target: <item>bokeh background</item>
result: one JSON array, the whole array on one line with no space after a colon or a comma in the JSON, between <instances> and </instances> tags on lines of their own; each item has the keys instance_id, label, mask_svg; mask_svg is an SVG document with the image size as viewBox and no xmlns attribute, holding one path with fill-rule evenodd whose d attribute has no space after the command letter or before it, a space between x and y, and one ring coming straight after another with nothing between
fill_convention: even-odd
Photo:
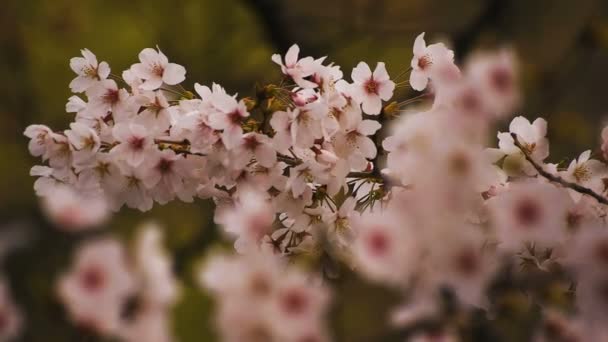
<instances>
[{"instance_id":1,"label":"bokeh background","mask_svg":"<svg viewBox=\"0 0 608 342\"><path fill-rule=\"evenodd\" d=\"M515 48L520 58L525 101L517 114L530 117L543 116L549 119L553 161L576 155L588 147L597 150L600 132L608 113L608 2L604 0L317 0L175 0L171 1L117 0L3 0L0 12L0 232L0 240L17 232L26 237L28 244L10 253L3 263L4 271L25 314L28 326L24 332L23 341L93 341L97 340L70 326L53 295L53 279L67 266L74 245L95 233L72 235L59 232L45 222L33 191L29 168L38 162L27 153L27 139L21 134L29 123L44 123L57 130L64 129L72 118L63 110L69 94L68 84L74 76L68 65L69 58L79 55L80 48L89 48L118 73L136 62L139 50L158 45L174 62L184 65L188 69L186 87L191 89L195 82L206 84L216 82L243 96L252 95L255 82L271 82L279 79L278 68L269 60L272 53L284 53L292 43L298 43L305 55L326 56L342 66L346 76L361 59L371 63L386 61L390 73L395 74L408 67L415 35L427 31L427 41L444 40L452 46L460 63L474 50L508 45ZM213 302L196 288L192 270L207 246L217 240L218 234L211 221L212 204L201 200L193 204L174 203L143 213L124 209L106 228L129 240L136 224L153 218L165 227L168 246L176 256L176 269L184 278L184 297L175 310L175 332L180 341L202 341L215 339L209 318ZM384 327L383 313L394 298L390 292L380 299L366 297L372 286L345 272L335 285L348 301L337 302L331 316L337 340L351 341L376 334Z\"/></svg>"}]
</instances>

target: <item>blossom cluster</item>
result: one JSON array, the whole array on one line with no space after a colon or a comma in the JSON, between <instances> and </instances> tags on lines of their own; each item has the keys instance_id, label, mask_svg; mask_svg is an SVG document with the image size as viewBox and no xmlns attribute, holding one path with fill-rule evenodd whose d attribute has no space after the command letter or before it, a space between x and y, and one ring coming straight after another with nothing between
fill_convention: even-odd
<instances>
[{"instance_id":1,"label":"blossom cluster","mask_svg":"<svg viewBox=\"0 0 608 342\"><path fill-rule=\"evenodd\" d=\"M548 162L547 122L541 117L532 122L520 115L512 119L508 131L498 133L498 148L492 148L488 138L496 122L508 118L520 102L516 56L510 49L474 54L461 68L455 64L454 54L444 43L426 44L423 33L415 39L411 67L392 79L381 61L373 69L364 61L353 67L348 80L340 67L321 58L301 57L298 45L272 57L284 76L280 83L257 87L255 97L238 98L217 84L207 86L195 84L193 93L181 85L187 70L169 60L159 49L143 49L138 62L118 76L86 49L69 64L77 76L69 86L77 94L70 98L65 108L76 115L68 130L58 132L39 124L26 129L31 154L42 158L46 165L32 167L36 193L43 198L50 218L69 231L96 227L122 206L148 211L156 203L210 198L216 203L215 220L233 241L237 256L216 256L201 270L201 285L218 298L217 326L225 340L321 341L330 338L323 320L329 305L329 291L318 276L291 267L289 261L300 256L327 257L342 262L365 277L403 291L408 301L396 308L391 320L398 325L409 325L423 317L440 315L439 297L447 287L464 308L489 308L488 289L505 264L521 262L548 273L559 264L578 287L576 319L547 308L545 320L560 327L558 338L596 339L604 335L603 319L608 313L608 271L608 235L606 219L608 167L587 150L567 166ZM149 273L139 263L164 262L151 248L144 247L135 263L127 263L120 242L105 239L82 247L73 270L60 281L60 293L74 319L101 332L131 340L142 340L140 333L168 336L124 323L119 310L133 295L148 300L142 326L161 319L174 298L172 279L165 271ZM392 100L408 87L425 93L402 101ZM94 291L108 278L117 283L106 291ZM444 340L457 340L453 327L445 326ZM608 155L608 133L604 130L601 150ZM99 267L112 268L101 278L96 273ZM147 290L138 289L142 283L161 286ZM425 342L440 335L422 335L417 339ZM538 341L553 339L539 330ZM142 244L154 243L155 237L147 237Z\"/></svg>"},{"instance_id":2,"label":"blossom cluster","mask_svg":"<svg viewBox=\"0 0 608 342\"><path fill-rule=\"evenodd\" d=\"M57 294L66 307L68 313L73 322L84 329L108 337L119 338L123 341L151 341L165 342L173 340L170 319L171 309L179 297L179 286L172 272L172 260L162 248L162 234L160 228L153 224L147 224L141 228L133 250L133 255L129 255L126 246L117 239L110 237L99 237L81 244L74 257L73 265L58 279Z\"/></svg>"}]
</instances>

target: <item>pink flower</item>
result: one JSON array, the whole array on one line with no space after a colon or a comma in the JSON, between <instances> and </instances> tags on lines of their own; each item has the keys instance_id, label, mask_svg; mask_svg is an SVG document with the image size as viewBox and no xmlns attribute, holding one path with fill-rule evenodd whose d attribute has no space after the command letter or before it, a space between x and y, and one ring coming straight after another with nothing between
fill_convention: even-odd
<instances>
[{"instance_id":1,"label":"pink flower","mask_svg":"<svg viewBox=\"0 0 608 342\"><path fill-rule=\"evenodd\" d=\"M149 135L149 131L143 126L132 123L121 123L115 125L113 129L113 135L119 144L110 151L119 159L124 160L130 165L134 167L141 165L150 149L153 148L154 141Z\"/></svg>"},{"instance_id":2,"label":"pink flower","mask_svg":"<svg viewBox=\"0 0 608 342\"><path fill-rule=\"evenodd\" d=\"M348 159L353 169L360 170L365 170L367 166L367 159L372 159L376 157L377 149L373 140L369 137L375 134L382 126L375 120L361 120L355 123L357 125L350 128L345 134L337 136L335 144L336 148L336 153L343 158Z\"/></svg>"},{"instance_id":3,"label":"pink flower","mask_svg":"<svg viewBox=\"0 0 608 342\"><path fill-rule=\"evenodd\" d=\"M234 149L234 157L236 161L236 165L240 168L244 167L248 163L254 158L261 165L267 168L272 167L277 161L276 152L272 146L272 140L265 135L252 132L243 135L242 143Z\"/></svg>"},{"instance_id":4,"label":"pink flower","mask_svg":"<svg viewBox=\"0 0 608 342\"><path fill-rule=\"evenodd\" d=\"M412 70L410 76L410 84L413 89L420 91L424 90L428 84L428 80L433 78L435 70L445 71L445 66L453 66L454 52L448 49L447 49L443 43L438 43L427 46L424 37L424 31L415 40L413 48L413 57L411 63Z\"/></svg>"},{"instance_id":5,"label":"pink flower","mask_svg":"<svg viewBox=\"0 0 608 342\"><path fill-rule=\"evenodd\" d=\"M383 62L378 62L373 74L367 63L361 62L352 70L351 78L354 80L353 97L357 102L362 103L362 108L364 112L371 115L375 115L379 114L382 108L382 100L387 101L392 97L395 87L395 83L390 79Z\"/></svg>"},{"instance_id":6,"label":"pink flower","mask_svg":"<svg viewBox=\"0 0 608 342\"><path fill-rule=\"evenodd\" d=\"M214 129L223 131L221 135L222 141L228 150L229 150L241 143L243 132L241 125L244 119L250 116L245 105L245 104L242 100L238 101L233 97L226 94L216 93L211 98L212 106L218 110L208 116L209 126Z\"/></svg>"},{"instance_id":7,"label":"pink flower","mask_svg":"<svg viewBox=\"0 0 608 342\"><path fill-rule=\"evenodd\" d=\"M564 236L568 209L569 197L564 190L543 182L531 180L510 184L508 190L500 193L487 201L492 223L496 231L497 237L501 248L511 251L521 249L525 243L535 243L540 247L552 247Z\"/></svg>"},{"instance_id":8,"label":"pink flower","mask_svg":"<svg viewBox=\"0 0 608 342\"><path fill-rule=\"evenodd\" d=\"M275 54L271 57L272 61L281 66L281 69L284 74L291 77L297 85L303 88L313 88L318 87L316 83L306 80L305 78L312 75L315 70L316 61L312 57L308 57L298 60L299 48L297 44L293 44L285 55L284 64L279 54Z\"/></svg>"},{"instance_id":9,"label":"pink flower","mask_svg":"<svg viewBox=\"0 0 608 342\"><path fill-rule=\"evenodd\" d=\"M509 126L509 133L498 133L500 152L506 156L503 164L513 169L520 170L529 175L535 175L536 171L530 163L526 161L523 152L514 144L514 140L510 133L516 133L519 141L523 147L531 158L538 163L542 163L549 155L549 141L545 136L547 132L547 122L542 118L538 118L532 123L522 116L513 119Z\"/></svg>"},{"instance_id":10,"label":"pink flower","mask_svg":"<svg viewBox=\"0 0 608 342\"><path fill-rule=\"evenodd\" d=\"M52 130L44 125L29 125L24 132L25 136L31 139L28 145L29 151L32 156L38 157L46 154L47 148L52 138Z\"/></svg>"},{"instance_id":11,"label":"pink flower","mask_svg":"<svg viewBox=\"0 0 608 342\"><path fill-rule=\"evenodd\" d=\"M107 78L110 73L110 68L107 62L98 63L96 56L88 49L84 49L80 51L84 57L75 57L70 60L70 67L78 76L72 80L69 86L72 91L78 93L83 92L98 82Z\"/></svg>"},{"instance_id":12,"label":"pink flower","mask_svg":"<svg viewBox=\"0 0 608 342\"><path fill-rule=\"evenodd\" d=\"M169 63L168 58L161 52L159 48L156 50L150 48L146 48L140 52L139 57L140 62L131 66L131 70L135 76L145 80L139 87L144 90L155 90L161 87L163 83L170 85L175 85L180 83L185 80L186 69L182 66L174 63Z\"/></svg>"},{"instance_id":13,"label":"pink flower","mask_svg":"<svg viewBox=\"0 0 608 342\"><path fill-rule=\"evenodd\" d=\"M60 229L68 231L79 231L93 228L97 228L107 220L109 216L109 211L105 200L101 194L97 196L86 196L67 186L62 186L56 187L54 191L42 199L43 208L51 221L55 223Z\"/></svg>"},{"instance_id":14,"label":"pink flower","mask_svg":"<svg viewBox=\"0 0 608 342\"><path fill-rule=\"evenodd\" d=\"M121 244L117 240L103 239L83 244L77 252L71 269L59 279L57 286L58 294L66 306L72 320L105 335L114 335L121 325L121 314L124 303L133 292L135 288L135 281L126 264L126 256Z\"/></svg>"},{"instance_id":15,"label":"pink flower","mask_svg":"<svg viewBox=\"0 0 608 342\"><path fill-rule=\"evenodd\" d=\"M385 282L391 284L403 284L408 280L417 264L419 257L418 242L411 230L404 221L388 213L367 213L350 221L357 236L354 243L353 253L356 262L362 273L373 280Z\"/></svg>"},{"instance_id":16,"label":"pink flower","mask_svg":"<svg viewBox=\"0 0 608 342\"><path fill-rule=\"evenodd\" d=\"M511 50L502 50L497 53L489 54L478 54L469 59L467 65L466 74L468 79L475 84L486 107L496 116L500 116L508 114L519 103L520 97L518 85L517 65L514 54Z\"/></svg>"}]
</instances>

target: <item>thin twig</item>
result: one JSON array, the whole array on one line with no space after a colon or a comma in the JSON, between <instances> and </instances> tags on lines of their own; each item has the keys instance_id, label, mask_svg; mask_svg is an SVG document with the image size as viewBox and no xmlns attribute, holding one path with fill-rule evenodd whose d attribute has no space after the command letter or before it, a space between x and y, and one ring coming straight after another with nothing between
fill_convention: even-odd
<instances>
[{"instance_id":1,"label":"thin twig","mask_svg":"<svg viewBox=\"0 0 608 342\"><path fill-rule=\"evenodd\" d=\"M600 203L608 205L608 199L590 189L575 183L567 181L560 177L552 174L544 170L538 163L533 160L527 152L525 147L520 143L515 133L511 133L515 146L517 146L523 154L526 160L534 167L538 174L552 182L557 183L567 188L569 188L577 192L588 195L596 199Z\"/></svg>"}]
</instances>

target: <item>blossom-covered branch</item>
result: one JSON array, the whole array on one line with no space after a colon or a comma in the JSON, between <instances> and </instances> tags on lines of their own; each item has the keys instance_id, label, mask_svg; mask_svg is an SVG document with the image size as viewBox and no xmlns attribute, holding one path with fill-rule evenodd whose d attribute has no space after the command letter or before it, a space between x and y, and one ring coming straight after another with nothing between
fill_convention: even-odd
<instances>
[{"instance_id":1,"label":"blossom-covered branch","mask_svg":"<svg viewBox=\"0 0 608 342\"><path fill-rule=\"evenodd\" d=\"M546 171L532 159L529 155L525 146L521 145L515 133L511 133L514 143L521 151L527 160L541 176L551 181L559 184L565 187L573 190L582 194L590 196L597 200L598 202L603 204L608 205L608 199L590 189L573 182L566 181L560 177L550 173Z\"/></svg>"},{"instance_id":2,"label":"blossom-covered branch","mask_svg":"<svg viewBox=\"0 0 608 342\"><path fill-rule=\"evenodd\" d=\"M332 295L324 278L335 277L328 265L343 263L369 280L403 291L406 299L393 313L390 322L397 326L396 333L415 333L417 340L455 340L463 322L442 317L465 317L474 310L488 315L502 312L491 288L502 279L516 276L507 272L518 262L545 275L560 269L560 276L577 285L575 318L556 312L531 290L524 294L542 310L544 322L560 325L561 330L548 333L540 328L532 333L537 340L606 340L605 318L608 314L608 245L606 185L608 181L608 166L585 151L566 168L550 163L546 120L513 117L508 132L498 132L498 148L489 148L487 137L497 122L507 118L520 102L517 63L513 50L473 54L461 68L454 63L454 53L443 43L426 44L423 33L414 40L412 60L401 65L398 77L391 78L384 63L358 63L347 80L341 67L322 58L302 57L296 44L284 54L270 57L280 68L284 78L275 84L257 85L253 97L239 98L217 84L207 86L196 83L192 92L183 86L186 69L170 61L159 49L143 49L137 62L119 76L110 73L110 66L86 49L69 64L77 76L69 86L76 94L69 99L65 110L76 115L68 130L54 131L43 125L32 125L25 130L31 154L43 160L30 171L37 178L34 188L51 220L71 232L98 227L110 219L109 213L125 206L143 211L176 200L191 202L198 198L214 200L215 218L238 255L211 254L203 265L199 279L203 289L216 296L218 331L226 341L325 341L331 339L325 319ZM147 324L164 328L174 286L164 253L148 258L143 251L158 251L154 234L132 263L126 261L121 243L111 239L84 245L77 255L74 269L61 278L59 291L73 320L99 333L128 340L140 340ZM141 316L143 326L127 324L120 311L143 298L155 314ZM392 98L406 85L421 93L409 98ZM177 254L180 270L192 254L197 245ZM157 296L145 284L165 284L167 292ZM445 297L450 297L450 308L464 315L445 314ZM608 130L604 130L602 150L608 152ZM302 258L309 267L308 272L293 265Z\"/></svg>"}]
</instances>

